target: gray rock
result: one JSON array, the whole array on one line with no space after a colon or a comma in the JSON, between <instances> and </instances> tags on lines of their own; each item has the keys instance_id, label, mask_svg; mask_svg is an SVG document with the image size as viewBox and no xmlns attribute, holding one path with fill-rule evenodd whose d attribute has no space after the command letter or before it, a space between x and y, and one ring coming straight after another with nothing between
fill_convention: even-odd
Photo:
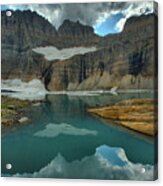
<instances>
[{"instance_id":1,"label":"gray rock","mask_svg":"<svg viewBox=\"0 0 163 186\"><path fill-rule=\"evenodd\" d=\"M33 106L40 106L42 104L39 102L35 103L34 102Z\"/></svg>"},{"instance_id":2,"label":"gray rock","mask_svg":"<svg viewBox=\"0 0 163 186\"><path fill-rule=\"evenodd\" d=\"M27 117L23 117L18 120L20 124L21 123L25 123L29 121L29 118Z\"/></svg>"}]
</instances>

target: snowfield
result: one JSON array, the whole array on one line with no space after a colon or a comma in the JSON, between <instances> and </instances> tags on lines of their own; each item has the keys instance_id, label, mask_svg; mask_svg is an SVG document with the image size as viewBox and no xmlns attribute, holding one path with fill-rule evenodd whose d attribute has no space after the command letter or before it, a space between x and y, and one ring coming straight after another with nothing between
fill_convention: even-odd
<instances>
[{"instance_id":1,"label":"snowfield","mask_svg":"<svg viewBox=\"0 0 163 186\"><path fill-rule=\"evenodd\" d=\"M62 49L60 50L55 47L51 46L46 46L48 47L38 47L33 49L34 52L41 54L43 54L48 61L57 60L65 60L70 58L74 56L79 54L83 54L96 51L98 49L95 47L77 47Z\"/></svg>"},{"instance_id":2,"label":"snowfield","mask_svg":"<svg viewBox=\"0 0 163 186\"><path fill-rule=\"evenodd\" d=\"M8 96L24 100L40 100L44 99L47 92L43 84L40 80L36 79L34 79L28 82L23 82L22 80L18 79L13 79L11 80L2 80L1 83L1 90L6 91L13 91L13 93L11 92L5 92L0 94L4 95L8 95Z\"/></svg>"},{"instance_id":3,"label":"snowfield","mask_svg":"<svg viewBox=\"0 0 163 186\"><path fill-rule=\"evenodd\" d=\"M1 90L2 90L1 94L20 99L25 100L43 100L47 94L52 95L67 95L70 97L74 97L93 96L98 96L101 94L110 94L117 95L117 93L112 90L102 90L78 91L52 91L50 92L46 90L43 83L38 79L34 79L28 82L25 82L20 79L9 79L7 80L1 80Z\"/></svg>"}]
</instances>

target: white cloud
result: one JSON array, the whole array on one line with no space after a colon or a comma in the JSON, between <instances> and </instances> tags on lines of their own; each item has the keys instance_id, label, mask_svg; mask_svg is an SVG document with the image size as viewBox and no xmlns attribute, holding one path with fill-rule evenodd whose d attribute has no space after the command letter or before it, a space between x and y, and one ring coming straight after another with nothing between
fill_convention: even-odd
<instances>
[{"instance_id":1,"label":"white cloud","mask_svg":"<svg viewBox=\"0 0 163 186\"><path fill-rule=\"evenodd\" d=\"M116 30L119 32L123 30L125 24L127 19L126 18L122 18L117 22L116 26Z\"/></svg>"},{"instance_id":2,"label":"white cloud","mask_svg":"<svg viewBox=\"0 0 163 186\"><path fill-rule=\"evenodd\" d=\"M153 2L151 1L145 2L146 1L142 2L134 2L129 5L131 6L127 6L129 7L121 11L123 12L120 13L123 13L124 17L117 22L116 27L117 31L120 32L123 30L125 24L127 19L133 16L138 16L142 14L147 14L152 13L154 9L153 4Z\"/></svg>"},{"instance_id":3,"label":"white cloud","mask_svg":"<svg viewBox=\"0 0 163 186\"><path fill-rule=\"evenodd\" d=\"M75 160L71 162L67 161L66 160L63 156L59 154L48 164L37 172L35 172L32 174L28 173L20 174L19 173L13 176L15 177L28 177L51 178L68 178L91 179L105 179L128 180L153 180L153 170L154 172L153 166L150 165L136 164L133 163L128 160L126 155L123 149L121 148L114 148L104 145L102 145L96 149L96 153L92 156L86 157L81 160ZM144 173L142 173L142 169L146 169Z\"/></svg>"},{"instance_id":4,"label":"white cloud","mask_svg":"<svg viewBox=\"0 0 163 186\"><path fill-rule=\"evenodd\" d=\"M61 11L56 5L53 9L48 7L35 4L33 5L28 5L28 7L31 11L35 11L39 14L44 17L50 22L56 26L59 24L60 24L60 13Z\"/></svg>"},{"instance_id":5,"label":"white cloud","mask_svg":"<svg viewBox=\"0 0 163 186\"><path fill-rule=\"evenodd\" d=\"M76 21L78 20L83 24L89 25L95 28L99 26L110 16L118 13L122 13L124 15L123 20L119 20L119 21L116 26L117 31L122 31L124 25L126 20L130 17L136 15L140 15L144 13L139 10L144 9L147 15L147 13L149 13L153 12L153 1L135 1L131 2L121 2L89 3L83 3L55 4L41 4L21 5L23 6L17 5L9 5L9 8L16 9L29 9L33 11L35 11L46 18L57 28L62 24L65 19L70 19L68 20Z\"/></svg>"},{"instance_id":6,"label":"white cloud","mask_svg":"<svg viewBox=\"0 0 163 186\"><path fill-rule=\"evenodd\" d=\"M96 21L94 25L94 27L97 27L101 25L101 23L105 21L110 15L108 12L102 12Z\"/></svg>"}]
</instances>

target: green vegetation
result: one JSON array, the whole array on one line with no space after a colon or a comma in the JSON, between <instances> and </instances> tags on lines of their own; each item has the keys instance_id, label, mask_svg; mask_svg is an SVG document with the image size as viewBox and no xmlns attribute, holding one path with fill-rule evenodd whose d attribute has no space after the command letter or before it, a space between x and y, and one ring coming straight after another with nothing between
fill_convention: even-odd
<instances>
[{"instance_id":1,"label":"green vegetation","mask_svg":"<svg viewBox=\"0 0 163 186\"><path fill-rule=\"evenodd\" d=\"M35 102L31 102L26 100L20 100L15 98L11 98L6 96L2 96L1 99L1 123L2 127L8 126L12 126L16 124L19 124L21 120L20 120L23 116L23 109L27 108L28 107L33 103Z\"/></svg>"}]
</instances>

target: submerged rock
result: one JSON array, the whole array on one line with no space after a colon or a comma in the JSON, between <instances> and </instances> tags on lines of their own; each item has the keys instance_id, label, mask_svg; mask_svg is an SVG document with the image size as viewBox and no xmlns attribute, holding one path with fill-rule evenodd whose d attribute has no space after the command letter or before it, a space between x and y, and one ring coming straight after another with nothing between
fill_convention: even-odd
<instances>
[{"instance_id":1,"label":"submerged rock","mask_svg":"<svg viewBox=\"0 0 163 186\"><path fill-rule=\"evenodd\" d=\"M33 106L40 106L42 104L39 102L35 103L33 103Z\"/></svg>"},{"instance_id":2,"label":"submerged rock","mask_svg":"<svg viewBox=\"0 0 163 186\"><path fill-rule=\"evenodd\" d=\"M19 123L25 123L29 121L29 118L27 117L23 117L17 121L19 121Z\"/></svg>"}]
</instances>

